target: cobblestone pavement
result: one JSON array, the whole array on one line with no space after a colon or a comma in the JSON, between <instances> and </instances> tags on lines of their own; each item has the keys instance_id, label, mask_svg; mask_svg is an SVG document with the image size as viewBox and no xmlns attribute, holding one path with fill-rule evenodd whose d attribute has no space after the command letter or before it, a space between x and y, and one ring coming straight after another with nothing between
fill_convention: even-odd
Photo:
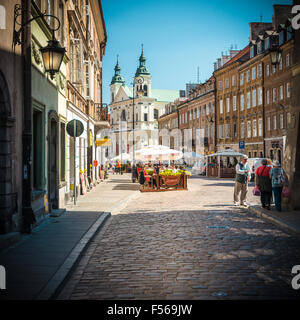
<instances>
[{"instance_id":1,"label":"cobblestone pavement","mask_svg":"<svg viewBox=\"0 0 300 320\"><path fill-rule=\"evenodd\" d=\"M152 193L141 193L124 208L109 219L99 234L95 237L58 299L271 299L300 298L300 291L293 290L291 285L292 275L291 270L294 265L300 264L300 238L289 234L270 223L259 218L242 208L232 206L233 181L228 180L192 178L188 180L188 191L179 191Z\"/></svg>"}]
</instances>

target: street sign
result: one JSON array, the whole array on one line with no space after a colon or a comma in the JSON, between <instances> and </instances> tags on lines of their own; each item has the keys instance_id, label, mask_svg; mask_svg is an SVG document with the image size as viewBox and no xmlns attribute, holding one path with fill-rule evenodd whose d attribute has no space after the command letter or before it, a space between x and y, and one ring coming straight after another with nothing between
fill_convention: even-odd
<instances>
[{"instance_id":1,"label":"street sign","mask_svg":"<svg viewBox=\"0 0 300 320\"><path fill-rule=\"evenodd\" d=\"M73 119L67 123L67 127L66 129L68 134L73 137L78 137L83 133L84 129L83 123L79 120Z\"/></svg>"},{"instance_id":2,"label":"street sign","mask_svg":"<svg viewBox=\"0 0 300 320\"><path fill-rule=\"evenodd\" d=\"M239 141L239 149L245 149L245 142L243 141Z\"/></svg>"}]
</instances>

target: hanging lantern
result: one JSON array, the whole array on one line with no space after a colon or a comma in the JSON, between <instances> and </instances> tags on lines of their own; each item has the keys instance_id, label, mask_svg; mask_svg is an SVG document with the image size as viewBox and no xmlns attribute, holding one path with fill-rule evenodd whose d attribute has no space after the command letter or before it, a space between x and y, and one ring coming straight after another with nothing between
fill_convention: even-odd
<instances>
[{"instance_id":1,"label":"hanging lantern","mask_svg":"<svg viewBox=\"0 0 300 320\"><path fill-rule=\"evenodd\" d=\"M52 40L48 41L48 45L45 47L40 49L40 50L42 54L43 64L44 62L45 71L50 73L51 80L52 78L53 80L55 73L59 72L60 67L66 50L60 46L58 41L53 38Z\"/></svg>"}]
</instances>

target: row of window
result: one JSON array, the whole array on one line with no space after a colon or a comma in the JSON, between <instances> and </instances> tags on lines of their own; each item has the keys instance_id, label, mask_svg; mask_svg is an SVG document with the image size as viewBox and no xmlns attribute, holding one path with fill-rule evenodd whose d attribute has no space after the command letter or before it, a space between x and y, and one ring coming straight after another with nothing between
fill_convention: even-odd
<instances>
[{"instance_id":1,"label":"row of window","mask_svg":"<svg viewBox=\"0 0 300 320\"><path fill-rule=\"evenodd\" d=\"M283 100L285 98L291 98L291 87L289 82L284 85L282 85L278 88L272 88L272 90L268 89L266 92L266 104L271 104L271 93L272 95L272 102L277 102L277 91L279 96L279 100ZM262 105L262 86L257 89L253 89L252 91L248 91L246 95L246 104L248 110L251 106L254 107ZM245 108L245 95L241 93L240 98L240 109L242 112ZM231 98L227 97L225 101L226 101L226 113L229 113L231 110ZM232 96L232 110L235 111L237 110L237 96ZM223 99L220 99L219 106L220 114L224 113Z\"/></svg>"},{"instance_id":2,"label":"row of window","mask_svg":"<svg viewBox=\"0 0 300 320\"><path fill-rule=\"evenodd\" d=\"M240 74L240 86L244 85L245 81L245 79L247 83L251 81L261 77L262 75L262 63L261 63L256 66L253 67L245 72ZM289 67L290 65L290 55L291 54L287 53L284 59L285 63L285 67ZM236 75L232 75L231 82L231 86L236 86ZM230 81L228 77L224 80L225 86L226 89L230 87ZM266 76L270 76L270 64L266 65ZM219 80L218 84L218 88L219 90L223 90L223 81ZM278 68L280 70L284 69L283 68L283 59L281 59ZM272 64L272 73L274 74L276 71L276 66Z\"/></svg>"},{"instance_id":3,"label":"row of window","mask_svg":"<svg viewBox=\"0 0 300 320\"><path fill-rule=\"evenodd\" d=\"M282 85L278 88L276 88L268 89L266 92L266 103L267 105L271 103L271 98L273 103L276 102L277 102L277 95L279 98L279 100L283 100L285 98L290 98L291 96L291 87L289 82L284 85ZM278 96L277 94L278 92ZM272 98L271 96L272 94Z\"/></svg>"},{"instance_id":4,"label":"row of window","mask_svg":"<svg viewBox=\"0 0 300 320\"><path fill-rule=\"evenodd\" d=\"M245 138L245 132L246 126L245 128L247 122L247 138L256 137L262 137L263 133L263 127L262 118L258 118L258 124L256 119L249 120L245 123L243 119L240 124L240 138ZM280 114L267 117L267 123L266 127L267 131L280 129L284 129L285 125L284 120L284 114L282 113ZM218 127L218 138L220 139L227 138L231 138L231 124L230 123L226 124L220 124ZM237 128L235 122L233 125L233 138L237 138ZM290 112L287 115L287 122L290 123ZM272 129L271 126L271 120L272 122Z\"/></svg>"},{"instance_id":5,"label":"row of window","mask_svg":"<svg viewBox=\"0 0 300 320\"><path fill-rule=\"evenodd\" d=\"M264 135L263 134L263 127L262 118L258 118L258 125L256 119L250 120L247 121L247 138L255 137ZM227 138L231 138L231 125L232 124L229 123L225 124L220 124L218 127L218 138L220 139ZM243 119L240 124L240 138L245 138L245 123ZM233 138L237 138L237 125L235 122L233 125L232 132Z\"/></svg>"},{"instance_id":6,"label":"row of window","mask_svg":"<svg viewBox=\"0 0 300 320\"><path fill-rule=\"evenodd\" d=\"M267 118L267 122L266 127L267 131L275 130L280 129L284 129L285 127L284 118L284 114L279 114L279 118L277 115L269 116ZM290 118L290 113L287 113L287 123L290 123L291 119ZM271 125L271 118L272 120L272 128Z\"/></svg>"},{"instance_id":7,"label":"row of window","mask_svg":"<svg viewBox=\"0 0 300 320\"><path fill-rule=\"evenodd\" d=\"M209 114L214 112L214 107L213 103L210 103L201 107L198 107L184 113L180 114L179 119L179 123L182 124L187 123L188 121L188 114L189 116L189 122L190 120L194 120L201 117L199 116L202 115L209 115Z\"/></svg>"}]
</instances>

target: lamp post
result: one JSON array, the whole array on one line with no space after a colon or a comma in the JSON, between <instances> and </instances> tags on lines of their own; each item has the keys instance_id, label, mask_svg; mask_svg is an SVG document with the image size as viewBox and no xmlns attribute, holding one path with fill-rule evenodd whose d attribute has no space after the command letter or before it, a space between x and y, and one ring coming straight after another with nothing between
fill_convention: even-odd
<instances>
[{"instance_id":1,"label":"lamp post","mask_svg":"<svg viewBox=\"0 0 300 320\"><path fill-rule=\"evenodd\" d=\"M134 102L135 96L135 85L139 85L138 84L142 85L144 83L144 79L142 76L138 76L140 77L135 78L132 84L133 86L133 114L132 112L133 120L133 124L132 128L133 132L133 153L132 170L131 168L132 174L132 181L133 183L136 181L137 177L137 175L135 163L135 138L134 134L135 126L134 116L135 108ZM137 95L139 96L145 92L142 90L137 90Z\"/></svg>"}]
</instances>

